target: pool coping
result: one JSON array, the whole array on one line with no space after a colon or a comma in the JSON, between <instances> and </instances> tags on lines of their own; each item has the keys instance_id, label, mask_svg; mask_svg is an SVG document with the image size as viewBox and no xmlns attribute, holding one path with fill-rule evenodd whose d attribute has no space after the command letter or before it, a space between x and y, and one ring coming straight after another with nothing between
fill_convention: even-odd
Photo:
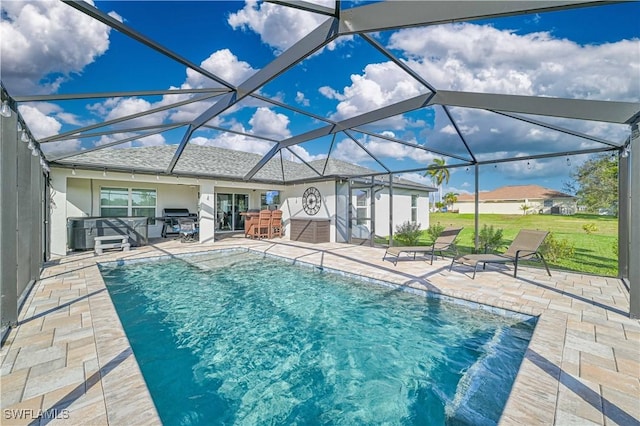
<instances>
[{"instance_id":1,"label":"pool coping","mask_svg":"<svg viewBox=\"0 0 640 426\"><path fill-rule=\"evenodd\" d=\"M159 252L172 256L193 252L210 252L227 249L244 249L267 255L274 255L316 267L332 269L348 274L359 265L365 269L365 275L357 275L423 291L435 285L441 294L532 316L537 316L538 320L528 349L515 381L499 424L604 424L608 422L623 424L625 420L637 421L640 410L636 407L638 362L630 361L638 352L633 345L640 343L640 323L615 313L620 308L603 309L600 302L586 303L569 299L569 304L561 305L569 288L536 294L536 287L526 288L531 282L553 290L540 271L524 269L515 281L498 272L483 272L484 286L478 287L482 280L472 280L457 271L447 272L449 262L435 261L433 268L422 262L408 262L399 268L391 268L383 262L370 259L382 257L380 249L332 244L314 245L236 240L226 244L156 247L138 250L129 254L113 253L97 258L88 255L62 259L58 265L49 265L29 296L21 318L37 315L36 299L57 285L51 283L51 277L64 276L60 269L81 270L80 276L70 275L70 286L85 287L85 296L89 306L88 320L94 329L97 366L93 369L99 373L98 381L103 394L103 412L96 424L121 424L125 421L136 424L160 424L159 419L149 393L98 268L100 261L160 257L153 254ZM12 370L19 356L11 349L25 329L31 334L32 321L13 329L1 352L3 356L3 378L13 379ZM575 285L581 280L592 286L610 286L614 305L624 307L628 301L619 299L616 280L598 277L568 276L562 271L554 271L557 280L571 279ZM517 301L483 289L490 285L507 288L526 286ZM40 396L38 401L21 400L11 405L5 405L5 387L3 383L3 407L45 406L47 395ZM611 379L602 376L603 366L611 356L616 365ZM595 339L601 327L623 337L605 336ZM76 407L79 398L68 406L72 414L82 412L83 406ZM339 264L343 269L327 266L331 262ZM59 298L58 304L66 304L68 299ZM90 370L91 363L85 362L83 367ZM22 384L22 397L26 393Z\"/></svg>"}]
</instances>

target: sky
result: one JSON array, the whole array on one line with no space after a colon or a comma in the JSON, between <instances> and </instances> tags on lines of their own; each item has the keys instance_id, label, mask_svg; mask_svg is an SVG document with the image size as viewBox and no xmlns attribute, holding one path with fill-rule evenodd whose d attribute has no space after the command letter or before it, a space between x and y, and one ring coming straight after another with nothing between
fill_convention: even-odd
<instances>
[{"instance_id":1,"label":"sky","mask_svg":"<svg viewBox=\"0 0 640 426\"><path fill-rule=\"evenodd\" d=\"M640 2L613 5L465 23L405 29L369 34L436 89L491 93L634 102L640 101ZM9 1L2 1L0 69L3 83L12 96L214 87L222 85L154 51L58 1ZM95 1L95 7L232 84L239 84L267 65L326 19L319 15L279 5L249 1L205 1L185 2L157 1ZM340 121L429 91L358 35L341 37L262 87L259 93L324 118ZM479 161L547 152L559 153L596 146L592 141L534 126L493 113L467 108L451 108L451 113ZM190 142L264 154L278 141L327 125L324 121L253 99L245 99L208 124L267 139L207 129L196 130ZM180 95L117 97L83 100L22 103L19 110L34 136L40 139L198 96ZM358 132L313 140L292 148L304 161L324 158L331 147L331 156L383 172L384 168L366 153L373 153L391 171L421 169L442 156ZM422 109L363 126L368 131L463 157L467 152L441 107ZM589 157L583 155L482 166L480 170L481 190L489 190L506 185L535 184L562 191L573 170ZM191 121L217 100L209 99L112 125L123 130L121 134L43 144L43 150L49 158L136 135L125 128ZM536 117L530 117L621 144L629 135L629 126ZM126 143L117 147L178 144L185 133L185 126ZM474 170L461 167L451 169L450 182L443 187L443 192L473 192ZM423 172L403 173L406 178L429 184ZM343 2L343 8L360 7L364 2ZM447 165L462 164L460 159L446 157Z\"/></svg>"}]
</instances>

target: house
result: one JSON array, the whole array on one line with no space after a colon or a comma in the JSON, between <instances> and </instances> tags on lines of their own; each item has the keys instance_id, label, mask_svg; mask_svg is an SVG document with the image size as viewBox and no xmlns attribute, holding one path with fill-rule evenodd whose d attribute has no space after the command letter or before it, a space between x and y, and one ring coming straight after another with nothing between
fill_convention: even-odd
<instances>
[{"instance_id":1,"label":"house","mask_svg":"<svg viewBox=\"0 0 640 426\"><path fill-rule=\"evenodd\" d=\"M436 189L394 176L390 186L389 175L380 175L373 170L336 159L324 159L307 162L286 160L278 156L264 165L251 181L244 181L244 176L262 159L261 155L209 146L191 145L186 147L172 174L164 173L175 152L175 146L159 146L97 150L59 159L51 163L51 253L63 256L69 248L68 218L146 216L148 220L148 238L160 237L165 223L162 219L165 209L182 208L198 216L201 242L213 241L214 235L242 231L244 227L243 211L269 209L282 209L285 236L291 236L291 224L297 220L329 229L322 237L323 241L360 243L372 241L374 235L388 236L395 226L406 221L419 222L424 229L428 228L428 194Z\"/></svg>"},{"instance_id":2,"label":"house","mask_svg":"<svg viewBox=\"0 0 640 426\"><path fill-rule=\"evenodd\" d=\"M559 214L568 215L576 213L577 209L576 198L568 194L536 185L521 185L517 186L505 186L489 191L479 191L479 213L484 214ZM475 194L461 194L454 206L454 210L458 209L460 213L475 213ZM528 206L525 211L522 206Z\"/></svg>"}]
</instances>

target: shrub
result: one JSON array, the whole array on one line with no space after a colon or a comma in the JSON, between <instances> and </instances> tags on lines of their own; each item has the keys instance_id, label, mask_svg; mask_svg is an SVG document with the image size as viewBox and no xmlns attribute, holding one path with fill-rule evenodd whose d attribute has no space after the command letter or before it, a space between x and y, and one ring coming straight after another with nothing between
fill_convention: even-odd
<instances>
[{"instance_id":1,"label":"shrub","mask_svg":"<svg viewBox=\"0 0 640 426\"><path fill-rule=\"evenodd\" d=\"M489 226L485 224L480 231L478 235L479 241L480 246L484 248L484 253L486 253L490 250L495 250L499 248L504 245L503 230L500 228L494 229L493 225Z\"/></svg>"},{"instance_id":2,"label":"shrub","mask_svg":"<svg viewBox=\"0 0 640 426\"><path fill-rule=\"evenodd\" d=\"M598 228L596 224L594 223L587 223L582 226L582 227L584 231L588 234L591 234L598 231Z\"/></svg>"},{"instance_id":3,"label":"shrub","mask_svg":"<svg viewBox=\"0 0 640 426\"><path fill-rule=\"evenodd\" d=\"M440 222L438 222L435 224L430 225L427 231L427 233L431 239L432 242L436 242L434 241L441 235L445 228L445 226L440 224Z\"/></svg>"},{"instance_id":4,"label":"shrub","mask_svg":"<svg viewBox=\"0 0 640 426\"><path fill-rule=\"evenodd\" d=\"M411 246L417 243L422 232L420 229L420 224L406 221L400 225L396 225L396 231L394 237L400 242L405 245Z\"/></svg>"},{"instance_id":5,"label":"shrub","mask_svg":"<svg viewBox=\"0 0 640 426\"><path fill-rule=\"evenodd\" d=\"M553 233L549 233L542 245L540 250L545 257L547 259L554 262L562 258L566 259L572 257L575 253L575 245L566 239L556 239Z\"/></svg>"}]
</instances>

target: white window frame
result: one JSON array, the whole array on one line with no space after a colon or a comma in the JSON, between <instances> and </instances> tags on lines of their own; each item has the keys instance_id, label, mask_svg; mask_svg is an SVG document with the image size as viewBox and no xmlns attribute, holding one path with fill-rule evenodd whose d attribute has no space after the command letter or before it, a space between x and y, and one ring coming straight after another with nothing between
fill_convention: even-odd
<instances>
[{"instance_id":1,"label":"white window frame","mask_svg":"<svg viewBox=\"0 0 640 426\"><path fill-rule=\"evenodd\" d=\"M359 201L358 195L354 193L356 199L354 204L356 216L356 225L367 225L370 220L369 211L369 189L364 189L358 188L357 191L362 191L364 194L364 198L365 202L364 205L359 205L358 201ZM364 210L364 218L366 219L361 219L357 212Z\"/></svg>"},{"instance_id":2,"label":"white window frame","mask_svg":"<svg viewBox=\"0 0 640 426\"><path fill-rule=\"evenodd\" d=\"M417 223L418 215L418 204L419 196L414 194L411 194L411 222L413 223Z\"/></svg>"}]
</instances>

